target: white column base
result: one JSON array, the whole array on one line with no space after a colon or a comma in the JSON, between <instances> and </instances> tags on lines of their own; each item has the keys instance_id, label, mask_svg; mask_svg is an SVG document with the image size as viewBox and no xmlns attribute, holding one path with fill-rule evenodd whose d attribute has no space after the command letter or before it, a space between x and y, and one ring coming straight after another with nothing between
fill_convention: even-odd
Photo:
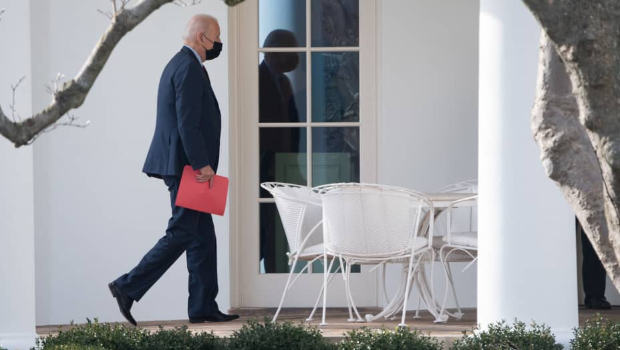
<instances>
[{"instance_id":1,"label":"white column base","mask_svg":"<svg viewBox=\"0 0 620 350\"><path fill-rule=\"evenodd\" d=\"M9 350L28 350L35 346L35 342L38 337L37 333L21 333L17 334L0 334L0 348L5 348Z\"/></svg>"},{"instance_id":2,"label":"white column base","mask_svg":"<svg viewBox=\"0 0 620 350\"><path fill-rule=\"evenodd\" d=\"M565 347L563 348L565 349L570 349L570 341L574 339L573 329L569 328L551 328L551 332L555 335L556 341L556 343L558 343Z\"/></svg>"}]
</instances>

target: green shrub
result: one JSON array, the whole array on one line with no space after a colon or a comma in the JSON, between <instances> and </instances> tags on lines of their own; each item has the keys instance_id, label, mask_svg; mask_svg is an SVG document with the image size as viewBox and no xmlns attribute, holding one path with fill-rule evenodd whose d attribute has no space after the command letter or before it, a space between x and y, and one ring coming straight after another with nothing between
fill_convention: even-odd
<instances>
[{"instance_id":1,"label":"green shrub","mask_svg":"<svg viewBox=\"0 0 620 350\"><path fill-rule=\"evenodd\" d=\"M226 347L226 339L221 339L210 333L198 333L194 334L185 326L167 330L161 328L157 331L152 333L141 328L129 327L120 324L100 323L95 319L92 323L89 319L87 324L76 326L66 331L60 330L58 334L38 339L35 350L156 350L179 350L194 349L201 350L222 349Z\"/></svg>"},{"instance_id":2,"label":"green shrub","mask_svg":"<svg viewBox=\"0 0 620 350\"><path fill-rule=\"evenodd\" d=\"M607 320L603 318L598 313L593 319L587 320L583 327L574 330L574 338L570 343L572 349L579 350L615 350L620 348L620 321Z\"/></svg>"},{"instance_id":3,"label":"green shrub","mask_svg":"<svg viewBox=\"0 0 620 350\"><path fill-rule=\"evenodd\" d=\"M141 349L145 343L146 339L149 335L148 331L139 328L131 327L127 327L119 324L99 323L96 318L94 321L88 320L86 324L81 325L77 325L67 331L60 329L58 334L38 339L36 343L36 350L64 349L58 346L80 346L84 348L89 346L102 349L117 350L128 350Z\"/></svg>"},{"instance_id":4,"label":"green shrub","mask_svg":"<svg viewBox=\"0 0 620 350\"><path fill-rule=\"evenodd\" d=\"M442 343L436 339L425 335L415 329L412 330L404 327L399 327L394 331L390 331L385 329L373 330L364 327L358 330L351 330L345 334L345 339L338 346L338 350L355 350L370 349L393 350L407 349L426 350L443 350Z\"/></svg>"},{"instance_id":5,"label":"green shrub","mask_svg":"<svg viewBox=\"0 0 620 350\"><path fill-rule=\"evenodd\" d=\"M229 339L229 343L230 349L241 350L264 350L268 349L281 350L297 349L310 350L334 349L336 347L327 341L316 327L306 327L302 325L294 326L291 322L271 323L268 318L262 323L252 319L239 330L234 332Z\"/></svg>"},{"instance_id":6,"label":"green shrub","mask_svg":"<svg viewBox=\"0 0 620 350\"><path fill-rule=\"evenodd\" d=\"M550 328L543 325L539 325L534 323L528 328L525 323L517 321L510 327L503 321L499 323L489 325L488 329L482 332L478 329L474 329L474 334L470 335L465 332L463 338L455 342L450 349L455 350L470 350L505 349L534 350L559 350L564 349L562 345L556 343L555 336L551 333Z\"/></svg>"},{"instance_id":7,"label":"green shrub","mask_svg":"<svg viewBox=\"0 0 620 350\"><path fill-rule=\"evenodd\" d=\"M50 348L46 347L46 349L55 350L110 350L105 348L97 346L90 346L71 344L67 344L65 345L57 345Z\"/></svg>"},{"instance_id":8,"label":"green shrub","mask_svg":"<svg viewBox=\"0 0 620 350\"><path fill-rule=\"evenodd\" d=\"M160 330L152 334L146 338L143 349L180 350L192 349L201 350L217 350L226 348L227 342L225 338L219 338L212 333L201 332L199 333L192 333L186 326L182 326L169 330L165 330L160 327Z\"/></svg>"}]
</instances>

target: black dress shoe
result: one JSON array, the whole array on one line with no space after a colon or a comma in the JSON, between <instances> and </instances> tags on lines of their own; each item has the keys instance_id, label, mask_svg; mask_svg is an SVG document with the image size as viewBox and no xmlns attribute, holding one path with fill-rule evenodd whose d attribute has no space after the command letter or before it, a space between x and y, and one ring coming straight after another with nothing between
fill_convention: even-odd
<instances>
[{"instance_id":1,"label":"black dress shoe","mask_svg":"<svg viewBox=\"0 0 620 350\"><path fill-rule=\"evenodd\" d=\"M595 297L585 300L585 304L588 309L601 310L610 310L611 306L609 302L607 301L605 297Z\"/></svg>"},{"instance_id":2,"label":"black dress shoe","mask_svg":"<svg viewBox=\"0 0 620 350\"><path fill-rule=\"evenodd\" d=\"M133 302L131 298L122 292L114 282L113 282L108 285L111 293L114 298L116 298L121 314L125 317L125 319L133 325L137 327L137 323L133 317L130 312Z\"/></svg>"},{"instance_id":3,"label":"black dress shoe","mask_svg":"<svg viewBox=\"0 0 620 350\"><path fill-rule=\"evenodd\" d=\"M207 317L201 318L191 318L189 319L190 323L195 323L216 322L228 322L239 318L239 316L237 315L227 315L222 313L218 310L212 315Z\"/></svg>"}]
</instances>

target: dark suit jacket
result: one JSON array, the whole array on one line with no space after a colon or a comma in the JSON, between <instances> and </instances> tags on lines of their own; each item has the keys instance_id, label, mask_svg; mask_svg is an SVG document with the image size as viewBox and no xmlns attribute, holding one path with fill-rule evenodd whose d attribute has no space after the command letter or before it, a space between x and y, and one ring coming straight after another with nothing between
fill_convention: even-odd
<instances>
[{"instance_id":1,"label":"dark suit jacket","mask_svg":"<svg viewBox=\"0 0 620 350\"><path fill-rule=\"evenodd\" d=\"M264 60L259 66L259 121L263 123L283 123L287 122L292 123L299 122L299 116L295 101L295 98L290 81L285 77L279 91L273 76ZM261 139L261 151L299 152L300 133L298 128L284 128L279 130L279 138Z\"/></svg>"},{"instance_id":2,"label":"dark suit jacket","mask_svg":"<svg viewBox=\"0 0 620 350\"><path fill-rule=\"evenodd\" d=\"M156 127L151 145L142 171L150 176L161 178L163 176L181 176L184 166L190 164L195 171L209 165L216 171L218 166L220 145L221 127L221 116L218 103L214 93L208 76L192 51L184 46L170 61L165 68L161 76L158 90Z\"/></svg>"}]
</instances>

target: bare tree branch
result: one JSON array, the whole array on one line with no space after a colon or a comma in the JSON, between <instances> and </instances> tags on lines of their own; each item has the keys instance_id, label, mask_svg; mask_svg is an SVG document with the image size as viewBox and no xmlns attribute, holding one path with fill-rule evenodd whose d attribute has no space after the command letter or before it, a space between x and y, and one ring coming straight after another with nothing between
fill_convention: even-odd
<instances>
[{"instance_id":1,"label":"bare tree branch","mask_svg":"<svg viewBox=\"0 0 620 350\"><path fill-rule=\"evenodd\" d=\"M55 123L64 115L71 110L80 107L118 42L130 31L156 10L165 4L173 2L173 0L142 0L133 5L117 13L117 17L112 21L96 45L82 68L76 76L54 92L53 100L48 107L32 117L19 122L11 121L0 107L0 133L17 147L27 145L35 136Z\"/></svg>"},{"instance_id":2,"label":"bare tree branch","mask_svg":"<svg viewBox=\"0 0 620 350\"><path fill-rule=\"evenodd\" d=\"M183 7L196 5L201 3L203 1L201 0L191 0L191 2L190 2L187 0L175 0L174 3L175 5Z\"/></svg>"},{"instance_id":3,"label":"bare tree branch","mask_svg":"<svg viewBox=\"0 0 620 350\"><path fill-rule=\"evenodd\" d=\"M61 80L65 77L62 73L58 73L55 79L51 80L52 86L46 84L45 86L46 90L47 93L54 95L59 89Z\"/></svg>"},{"instance_id":4,"label":"bare tree branch","mask_svg":"<svg viewBox=\"0 0 620 350\"><path fill-rule=\"evenodd\" d=\"M226 5L231 6L235 6L245 1L246 0L224 0L226 4Z\"/></svg>"},{"instance_id":5,"label":"bare tree branch","mask_svg":"<svg viewBox=\"0 0 620 350\"><path fill-rule=\"evenodd\" d=\"M121 2L121 11L125 9L126 5L132 0L120 0Z\"/></svg>"},{"instance_id":6,"label":"bare tree branch","mask_svg":"<svg viewBox=\"0 0 620 350\"><path fill-rule=\"evenodd\" d=\"M98 10L111 19L111 23L101 37L78 74L72 79L61 86L53 89L47 86L47 91L53 91L53 99L49 106L33 116L20 122L10 121L0 106L0 134L13 143L17 148L31 143L35 136L53 125L63 116L71 110L81 106L116 45L125 35L139 24L153 12L166 4L180 1L181 6L197 5L202 0L160 0L138 0L136 4L127 6L132 0L120 0L120 11L116 11L117 7L115 0L111 0L113 4L113 9L117 16L104 11ZM224 0L228 6L233 6L245 0Z\"/></svg>"},{"instance_id":7,"label":"bare tree branch","mask_svg":"<svg viewBox=\"0 0 620 350\"><path fill-rule=\"evenodd\" d=\"M17 89L18 89L20 84L23 82L26 77L24 76L23 75L15 85L11 85L12 93L12 102L10 106L9 106L12 112L12 116L13 122L16 122L16 114L18 119L21 121L21 117L19 115L16 110L16 97L15 97Z\"/></svg>"},{"instance_id":8,"label":"bare tree branch","mask_svg":"<svg viewBox=\"0 0 620 350\"><path fill-rule=\"evenodd\" d=\"M100 9L97 9L97 13L98 12L103 15L107 17L108 19L112 20L114 17L113 13L112 13L108 11L104 11Z\"/></svg>"},{"instance_id":9,"label":"bare tree branch","mask_svg":"<svg viewBox=\"0 0 620 350\"><path fill-rule=\"evenodd\" d=\"M2 14L4 14L5 10L4 8L0 8L0 22L1 20Z\"/></svg>"},{"instance_id":10,"label":"bare tree branch","mask_svg":"<svg viewBox=\"0 0 620 350\"><path fill-rule=\"evenodd\" d=\"M56 129L61 126L65 126L81 128L85 128L89 126L90 124L90 120L87 121L83 124L78 124L74 122L79 118L70 113L67 113L67 115L68 121L63 123L58 123L58 122L45 129L38 134L33 137L28 143L28 145L29 145L33 144L40 135L50 132Z\"/></svg>"}]
</instances>

